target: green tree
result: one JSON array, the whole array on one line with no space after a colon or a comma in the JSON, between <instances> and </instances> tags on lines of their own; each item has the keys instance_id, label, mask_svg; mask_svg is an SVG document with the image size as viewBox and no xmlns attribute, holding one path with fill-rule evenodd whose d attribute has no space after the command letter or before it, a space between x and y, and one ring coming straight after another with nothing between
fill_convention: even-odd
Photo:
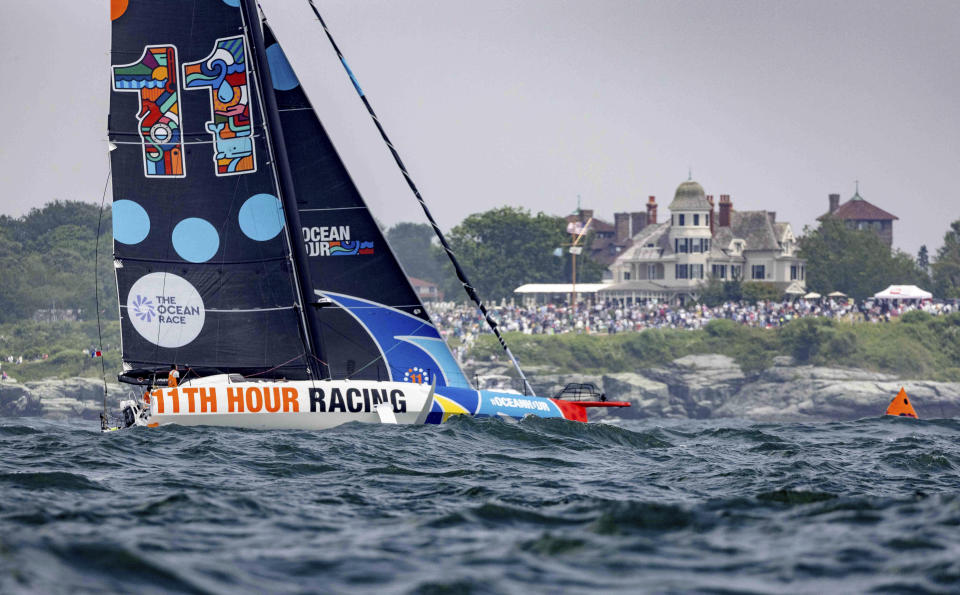
<instances>
[{"instance_id":1,"label":"green tree","mask_svg":"<svg viewBox=\"0 0 960 595\"><path fill-rule=\"evenodd\" d=\"M918 252L917 259L917 266L925 273L929 273L930 262L929 261L929 255L928 250L925 244L920 247Z\"/></svg>"},{"instance_id":2,"label":"green tree","mask_svg":"<svg viewBox=\"0 0 960 595\"><path fill-rule=\"evenodd\" d=\"M522 284L537 282L564 282L564 259L553 255L554 250L568 241L563 218L542 214L532 215L525 208L503 207L468 216L451 231L448 239L461 265L484 299L512 298L514 289ZM445 286L446 294L452 297L461 292L457 284L451 287Z\"/></svg>"},{"instance_id":3,"label":"green tree","mask_svg":"<svg viewBox=\"0 0 960 595\"><path fill-rule=\"evenodd\" d=\"M754 302L763 300L776 301L783 298L784 292L775 285L771 283L755 281L749 281L742 284L742 298L747 301Z\"/></svg>"},{"instance_id":4,"label":"green tree","mask_svg":"<svg viewBox=\"0 0 960 595\"><path fill-rule=\"evenodd\" d=\"M950 229L945 233L943 246L938 250L936 260L931 266L933 273L933 280L937 296L955 298L960 297L960 219L952 223Z\"/></svg>"},{"instance_id":5,"label":"green tree","mask_svg":"<svg viewBox=\"0 0 960 595\"><path fill-rule=\"evenodd\" d=\"M899 251L893 252L875 233L865 230L855 230L847 228L842 221L827 219L815 230L805 230L805 235L800 241L800 256L807 261L806 277L808 289L824 294L838 290L857 299L864 299L891 284L927 284L927 278L910 255Z\"/></svg>"},{"instance_id":6,"label":"green tree","mask_svg":"<svg viewBox=\"0 0 960 595\"><path fill-rule=\"evenodd\" d=\"M117 316L116 287L113 273L111 251L112 242L110 210L105 210L101 221L99 207L87 203L55 201L20 218L0 217L0 323L30 318L37 309L50 308L82 310L81 318L96 318L96 295L99 285L101 312L111 319ZM98 247L96 236L99 222L101 235Z\"/></svg>"},{"instance_id":7,"label":"green tree","mask_svg":"<svg viewBox=\"0 0 960 595\"><path fill-rule=\"evenodd\" d=\"M423 223L399 222L386 231L387 241L403 267L407 275L442 285L450 274L450 267L443 254L434 249L435 234L431 226Z\"/></svg>"},{"instance_id":8,"label":"green tree","mask_svg":"<svg viewBox=\"0 0 960 595\"><path fill-rule=\"evenodd\" d=\"M740 279L736 279L724 281L711 276L700 286L700 301L704 304L710 307L714 307L728 301L739 301L744 298L744 285Z\"/></svg>"}]
</instances>

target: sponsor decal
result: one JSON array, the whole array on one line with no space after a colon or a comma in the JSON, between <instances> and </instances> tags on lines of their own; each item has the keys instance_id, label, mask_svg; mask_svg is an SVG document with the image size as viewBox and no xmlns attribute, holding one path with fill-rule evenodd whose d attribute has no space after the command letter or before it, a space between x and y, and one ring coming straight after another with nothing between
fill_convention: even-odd
<instances>
[{"instance_id":1,"label":"sponsor decal","mask_svg":"<svg viewBox=\"0 0 960 595\"><path fill-rule=\"evenodd\" d=\"M395 389L388 391L387 389L351 388L345 390L335 387L328 392L321 388L309 388L310 411L323 413L344 412L356 413L373 411L378 404L390 402L395 413L403 413L407 411L406 400L403 390Z\"/></svg>"},{"instance_id":2,"label":"sponsor decal","mask_svg":"<svg viewBox=\"0 0 960 595\"><path fill-rule=\"evenodd\" d=\"M374 242L370 241L351 240L351 231L350 226L314 226L302 228L303 237L307 253L309 257L326 256L339 256L370 255L374 254Z\"/></svg>"},{"instance_id":3,"label":"sponsor decal","mask_svg":"<svg viewBox=\"0 0 960 595\"><path fill-rule=\"evenodd\" d=\"M262 385L244 386L213 387L183 387L155 390L150 393L152 406L157 414L275 413L306 413L307 401L301 402L301 392L295 387L263 383ZM403 390L349 387L313 388L308 389L309 413L369 413L376 410L376 406L382 403L390 403L395 413L407 413L406 397Z\"/></svg>"},{"instance_id":4,"label":"sponsor decal","mask_svg":"<svg viewBox=\"0 0 960 595\"><path fill-rule=\"evenodd\" d=\"M429 383L430 381L428 372L424 369L418 366L411 367L405 372L403 380L405 382L411 382L421 384Z\"/></svg>"},{"instance_id":5,"label":"sponsor decal","mask_svg":"<svg viewBox=\"0 0 960 595\"><path fill-rule=\"evenodd\" d=\"M205 124L213 139L213 159L215 163L217 176L240 174L256 171L255 148L249 102L250 95L248 86L245 42L242 35L217 39L211 54L201 60L183 65L184 88L188 90L207 90L210 98L210 109L213 119Z\"/></svg>"},{"instance_id":6,"label":"sponsor decal","mask_svg":"<svg viewBox=\"0 0 960 595\"><path fill-rule=\"evenodd\" d=\"M138 121L145 177L160 178L185 177L185 170L180 111L177 48L171 45L147 45L137 62L112 66L112 81L114 91L137 93L139 100L136 104L136 117Z\"/></svg>"},{"instance_id":7,"label":"sponsor decal","mask_svg":"<svg viewBox=\"0 0 960 595\"><path fill-rule=\"evenodd\" d=\"M550 408L546 401L500 396L489 398L490 404L496 407L514 408L544 411L549 411Z\"/></svg>"},{"instance_id":8,"label":"sponsor decal","mask_svg":"<svg viewBox=\"0 0 960 595\"><path fill-rule=\"evenodd\" d=\"M165 348L177 348L189 344L201 333L205 318L205 308L202 298L194 287L182 277L169 273L157 272L143 276L134 283L128 294L126 307L129 320L140 335L152 343Z\"/></svg>"}]
</instances>

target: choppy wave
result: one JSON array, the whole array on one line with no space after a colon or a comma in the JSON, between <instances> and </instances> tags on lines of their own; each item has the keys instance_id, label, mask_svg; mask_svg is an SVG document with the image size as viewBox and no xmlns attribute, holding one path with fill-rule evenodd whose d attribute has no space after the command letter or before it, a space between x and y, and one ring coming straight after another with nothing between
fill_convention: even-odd
<instances>
[{"instance_id":1,"label":"choppy wave","mask_svg":"<svg viewBox=\"0 0 960 595\"><path fill-rule=\"evenodd\" d=\"M520 422L455 418L443 426L345 426L326 432L287 432L175 427L101 435L88 423L0 419L0 592L374 592L688 592L765 592L960 591L960 421L876 418L847 423L758 424L734 420L632 422L620 424L587 424L530 418Z\"/></svg>"}]
</instances>

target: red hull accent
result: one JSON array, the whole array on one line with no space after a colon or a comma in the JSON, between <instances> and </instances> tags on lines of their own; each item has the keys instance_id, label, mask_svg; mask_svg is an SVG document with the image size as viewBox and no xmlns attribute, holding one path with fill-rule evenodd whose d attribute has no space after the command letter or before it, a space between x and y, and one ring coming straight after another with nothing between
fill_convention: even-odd
<instances>
[{"instance_id":1,"label":"red hull accent","mask_svg":"<svg viewBox=\"0 0 960 595\"><path fill-rule=\"evenodd\" d=\"M560 399L550 399L561 411L565 419L574 421L587 422L587 416L586 409L578 403Z\"/></svg>"},{"instance_id":2,"label":"red hull accent","mask_svg":"<svg viewBox=\"0 0 960 595\"><path fill-rule=\"evenodd\" d=\"M562 399L550 399L561 411L565 419L575 421L588 422L586 407L630 407L630 402L614 401L570 401Z\"/></svg>"}]
</instances>

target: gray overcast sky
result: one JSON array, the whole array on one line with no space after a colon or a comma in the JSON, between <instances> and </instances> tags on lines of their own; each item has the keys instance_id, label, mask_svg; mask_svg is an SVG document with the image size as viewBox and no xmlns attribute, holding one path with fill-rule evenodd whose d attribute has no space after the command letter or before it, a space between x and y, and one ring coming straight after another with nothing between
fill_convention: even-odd
<instances>
[{"instance_id":1,"label":"gray overcast sky","mask_svg":"<svg viewBox=\"0 0 960 595\"><path fill-rule=\"evenodd\" d=\"M663 211L689 168L709 194L731 194L735 208L774 210L799 231L826 210L830 191L849 199L859 178L862 196L900 217L895 227L895 245L914 254L923 242L934 251L951 221L960 218L960 197L951 189L960 168L959 2L804 1L800 2L475 0L316 0L343 51L444 229L469 214L509 203L561 215L575 209L577 196L608 221L614 211L640 209L647 195L656 195ZM107 173L105 130L109 83L109 1L53 0L18 2L0 2L1 97L7 128L0 149L0 213L18 215L56 198L99 202ZM261 0L263 7L362 192L381 222L423 219L304 0Z\"/></svg>"}]
</instances>

